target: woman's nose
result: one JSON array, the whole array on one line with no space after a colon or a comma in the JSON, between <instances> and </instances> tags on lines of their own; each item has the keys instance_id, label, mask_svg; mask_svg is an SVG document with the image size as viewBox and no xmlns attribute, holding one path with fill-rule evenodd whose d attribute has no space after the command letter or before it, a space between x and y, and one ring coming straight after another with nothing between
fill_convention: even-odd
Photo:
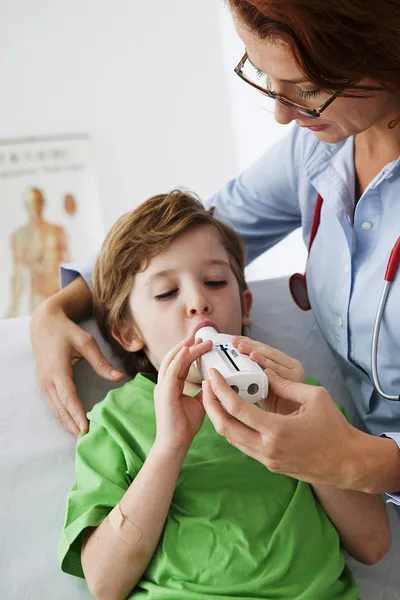
<instances>
[{"instance_id":1,"label":"woman's nose","mask_svg":"<svg viewBox=\"0 0 400 600\"><path fill-rule=\"evenodd\" d=\"M276 122L280 124L285 125L290 123L298 117L298 113L295 109L285 105L281 102L279 100L275 100L274 115Z\"/></svg>"}]
</instances>

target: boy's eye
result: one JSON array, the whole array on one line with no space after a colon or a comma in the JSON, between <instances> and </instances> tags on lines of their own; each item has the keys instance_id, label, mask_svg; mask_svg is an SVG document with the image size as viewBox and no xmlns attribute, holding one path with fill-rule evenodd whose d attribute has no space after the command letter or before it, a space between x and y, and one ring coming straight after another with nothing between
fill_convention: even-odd
<instances>
[{"instance_id":1,"label":"boy's eye","mask_svg":"<svg viewBox=\"0 0 400 600\"><path fill-rule=\"evenodd\" d=\"M159 300L165 300L171 298L178 292L178 288L176 288L155 296L156 299Z\"/></svg>"},{"instance_id":2,"label":"boy's eye","mask_svg":"<svg viewBox=\"0 0 400 600\"><path fill-rule=\"evenodd\" d=\"M217 281L206 281L205 284L206 285L210 287L221 287L227 284L226 280L219 280Z\"/></svg>"}]
</instances>

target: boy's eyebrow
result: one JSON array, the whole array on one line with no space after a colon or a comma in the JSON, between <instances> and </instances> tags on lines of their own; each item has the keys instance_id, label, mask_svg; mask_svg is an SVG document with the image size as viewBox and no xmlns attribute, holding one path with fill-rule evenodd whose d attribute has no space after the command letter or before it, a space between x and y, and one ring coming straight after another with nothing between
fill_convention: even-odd
<instances>
[{"instance_id":1,"label":"boy's eyebrow","mask_svg":"<svg viewBox=\"0 0 400 600\"><path fill-rule=\"evenodd\" d=\"M152 282L157 278L162 277L166 277L176 272L176 269L166 269L154 273L150 275L145 284L148 285ZM230 267L230 265L228 261L221 259L209 259L204 263L211 266L215 265L219 266Z\"/></svg>"}]
</instances>

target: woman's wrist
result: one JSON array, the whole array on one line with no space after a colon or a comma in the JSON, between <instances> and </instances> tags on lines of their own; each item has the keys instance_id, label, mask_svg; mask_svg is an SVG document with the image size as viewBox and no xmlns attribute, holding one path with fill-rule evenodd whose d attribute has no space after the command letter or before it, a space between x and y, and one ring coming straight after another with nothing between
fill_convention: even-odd
<instances>
[{"instance_id":1,"label":"woman's wrist","mask_svg":"<svg viewBox=\"0 0 400 600\"><path fill-rule=\"evenodd\" d=\"M347 464L344 468L344 488L356 490L372 494L393 493L400 492L400 449L392 439L384 437L377 437L360 431L358 431L349 450L349 458Z\"/></svg>"},{"instance_id":2,"label":"woman's wrist","mask_svg":"<svg viewBox=\"0 0 400 600\"><path fill-rule=\"evenodd\" d=\"M44 301L39 308L39 314L46 316L53 316L58 313L62 313L74 322L78 322L92 316L92 295L88 286L82 277L77 277L74 281L61 290Z\"/></svg>"}]
</instances>

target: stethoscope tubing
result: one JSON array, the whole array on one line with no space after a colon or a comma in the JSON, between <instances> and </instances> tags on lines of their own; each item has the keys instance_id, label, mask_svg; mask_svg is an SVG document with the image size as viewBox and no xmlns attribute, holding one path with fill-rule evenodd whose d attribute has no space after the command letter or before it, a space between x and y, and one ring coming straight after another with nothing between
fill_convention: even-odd
<instances>
[{"instance_id":1,"label":"stethoscope tubing","mask_svg":"<svg viewBox=\"0 0 400 600\"><path fill-rule=\"evenodd\" d=\"M393 281L397 272L400 260L400 236L396 242L392 250L388 261L384 279L384 284L379 302L374 325L371 348L371 366L372 382L379 395L388 400L393 401L400 401L400 395L392 395L385 393L381 386L378 374L377 364L379 336L385 308L391 284ZM297 273L292 275L289 281L290 292L295 302L300 309L309 311L311 307L308 296L306 277L306 273L302 274ZM322 197L318 193L311 230L308 252L309 255L320 224L321 212L323 201Z\"/></svg>"},{"instance_id":2,"label":"stethoscope tubing","mask_svg":"<svg viewBox=\"0 0 400 600\"><path fill-rule=\"evenodd\" d=\"M378 346L381 324L383 319L383 315L391 285L394 279L398 269L400 258L400 236L396 242L391 252L387 266L384 279L384 283L377 311L372 338L371 353L371 367L373 384L377 392L386 399L392 401L400 401L400 395L391 395L384 392L380 384L377 366Z\"/></svg>"},{"instance_id":3,"label":"stethoscope tubing","mask_svg":"<svg viewBox=\"0 0 400 600\"><path fill-rule=\"evenodd\" d=\"M383 317L384 309L387 301L387 297L389 293L391 282L385 280L380 299L376 316L372 338L371 357L371 362L372 378L375 389L384 398L391 401L400 401L400 396L391 395L384 392L380 384L377 367L378 345L380 329Z\"/></svg>"}]
</instances>

